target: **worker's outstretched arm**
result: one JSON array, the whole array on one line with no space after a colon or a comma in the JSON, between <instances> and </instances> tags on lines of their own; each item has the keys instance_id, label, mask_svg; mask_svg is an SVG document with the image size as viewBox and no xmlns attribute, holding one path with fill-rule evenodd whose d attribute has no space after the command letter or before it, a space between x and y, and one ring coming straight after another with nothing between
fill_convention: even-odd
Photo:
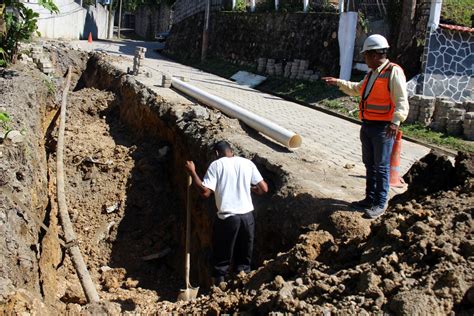
<instances>
[{"instance_id":1,"label":"worker's outstretched arm","mask_svg":"<svg viewBox=\"0 0 474 316\"><path fill-rule=\"evenodd\" d=\"M359 96L363 84L363 80L359 82L353 82L335 78L333 77L322 77L321 79L327 84L339 87L340 90L346 94L352 96Z\"/></svg>"},{"instance_id":2,"label":"worker's outstretched arm","mask_svg":"<svg viewBox=\"0 0 474 316\"><path fill-rule=\"evenodd\" d=\"M212 191L208 188L204 186L203 186L201 178L197 175L195 168L194 162L192 161L186 161L185 167L187 172L192 178L193 182L195 186L198 190L201 196L208 198L212 193Z\"/></svg>"},{"instance_id":3,"label":"worker's outstretched arm","mask_svg":"<svg viewBox=\"0 0 474 316\"><path fill-rule=\"evenodd\" d=\"M251 187L251 191L256 194L259 195L263 195L263 194L268 192L268 187L267 183L263 180L259 182L256 185Z\"/></svg>"}]
</instances>

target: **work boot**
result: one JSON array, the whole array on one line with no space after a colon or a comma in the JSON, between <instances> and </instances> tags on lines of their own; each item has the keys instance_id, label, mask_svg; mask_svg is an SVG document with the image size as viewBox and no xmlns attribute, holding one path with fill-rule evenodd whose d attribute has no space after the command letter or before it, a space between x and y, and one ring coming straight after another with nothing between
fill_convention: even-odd
<instances>
[{"instance_id":1,"label":"work boot","mask_svg":"<svg viewBox=\"0 0 474 316\"><path fill-rule=\"evenodd\" d=\"M361 211L366 211L370 209L373 205L373 201L367 198L364 198L363 200L351 202L349 205L350 208Z\"/></svg>"},{"instance_id":2,"label":"work boot","mask_svg":"<svg viewBox=\"0 0 474 316\"><path fill-rule=\"evenodd\" d=\"M365 211L365 216L366 218L375 219L379 217L384 214L388 206L388 203L384 204L386 205L378 206L374 206L369 209Z\"/></svg>"}]
</instances>

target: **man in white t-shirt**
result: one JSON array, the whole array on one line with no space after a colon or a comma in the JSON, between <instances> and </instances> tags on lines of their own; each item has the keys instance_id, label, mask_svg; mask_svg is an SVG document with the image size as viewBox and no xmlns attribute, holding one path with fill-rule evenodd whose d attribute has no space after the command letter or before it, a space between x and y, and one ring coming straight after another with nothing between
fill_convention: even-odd
<instances>
[{"instance_id":1,"label":"man in white t-shirt","mask_svg":"<svg viewBox=\"0 0 474 316\"><path fill-rule=\"evenodd\" d=\"M213 272L214 284L222 283L233 259L233 264L236 271L250 272L255 227L251 192L261 195L268 191L268 187L254 163L248 159L234 156L230 144L224 140L214 144L214 150L217 156L217 160L213 161L209 167L202 182L195 170L195 164L191 161L187 161L185 166L201 196L207 198L214 192L216 204L218 210L213 229Z\"/></svg>"}]
</instances>

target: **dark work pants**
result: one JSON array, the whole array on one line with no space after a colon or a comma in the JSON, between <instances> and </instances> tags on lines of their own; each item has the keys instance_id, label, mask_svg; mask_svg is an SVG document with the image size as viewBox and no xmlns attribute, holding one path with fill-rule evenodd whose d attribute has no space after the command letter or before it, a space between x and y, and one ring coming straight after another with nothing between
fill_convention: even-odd
<instances>
[{"instance_id":1,"label":"dark work pants","mask_svg":"<svg viewBox=\"0 0 474 316\"><path fill-rule=\"evenodd\" d=\"M360 137L362 144L362 159L366 169L366 198L374 203L372 204L383 208L388 199L390 174L390 160L392 148L394 142L393 138L386 137L386 132L387 126L391 123L384 123L374 122L376 123L363 122L360 133Z\"/></svg>"},{"instance_id":2,"label":"dark work pants","mask_svg":"<svg viewBox=\"0 0 474 316\"><path fill-rule=\"evenodd\" d=\"M252 211L245 214L231 216L223 220L216 217L213 229L213 277L217 278L221 278L225 276L233 260L234 267L237 272L243 271L249 273L253 248L255 228L254 215Z\"/></svg>"}]
</instances>

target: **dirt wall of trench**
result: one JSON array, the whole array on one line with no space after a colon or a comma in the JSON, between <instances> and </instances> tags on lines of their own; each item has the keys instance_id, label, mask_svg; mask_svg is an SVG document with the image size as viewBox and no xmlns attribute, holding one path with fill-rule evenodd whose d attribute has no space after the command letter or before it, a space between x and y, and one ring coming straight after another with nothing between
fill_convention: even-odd
<instances>
[{"instance_id":1,"label":"dirt wall of trench","mask_svg":"<svg viewBox=\"0 0 474 316\"><path fill-rule=\"evenodd\" d=\"M28 65L17 65L4 72L12 75L0 79L0 93L2 97L2 111L8 113L11 119L8 126L15 131L19 131L23 134L22 141L14 142L4 139L0 145L1 158L0 163L0 233L2 237L0 241L0 302L8 297L8 303L0 306L0 312L8 313L16 301L28 301L39 310L46 307L41 303L41 296L44 292L44 280L40 272L43 267L51 265L51 256L48 252L49 246L48 242L41 242L46 231L39 225L49 225L49 212L50 212L45 142L48 127L54 117L56 94L52 89L48 89L47 78L35 68ZM19 294L18 289L23 292Z\"/></svg>"}]
</instances>

